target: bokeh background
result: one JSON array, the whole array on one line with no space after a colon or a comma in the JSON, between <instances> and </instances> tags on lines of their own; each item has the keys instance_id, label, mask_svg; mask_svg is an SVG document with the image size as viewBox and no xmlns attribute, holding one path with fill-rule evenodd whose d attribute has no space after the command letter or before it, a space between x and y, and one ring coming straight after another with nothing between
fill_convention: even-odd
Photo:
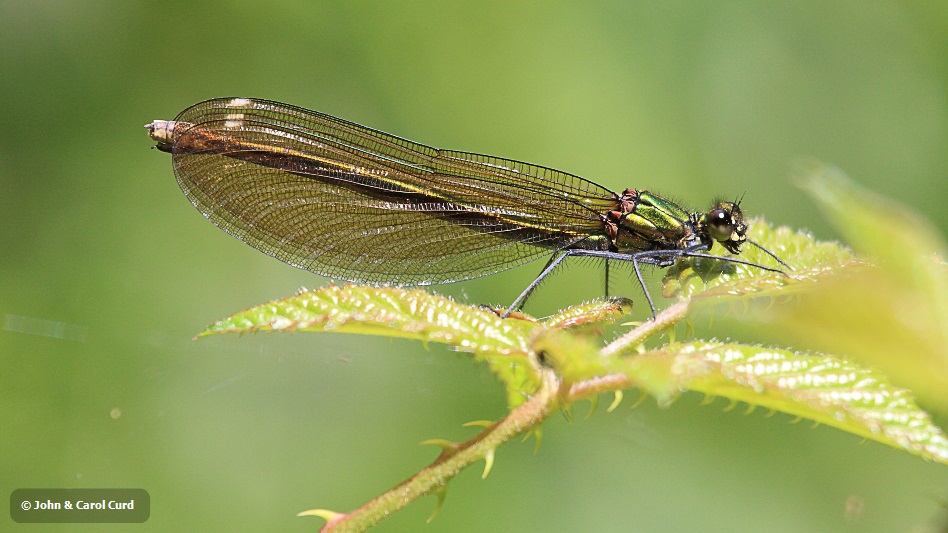
<instances>
[{"instance_id":1,"label":"bokeh background","mask_svg":"<svg viewBox=\"0 0 948 533\"><path fill-rule=\"evenodd\" d=\"M0 2L0 429L0 502L18 487L138 487L152 494L152 516L146 524L102 527L110 531L314 531L323 521L293 515L311 507L351 510L426 465L438 450L416 444L428 438L466 439L474 433L462 422L504 415L503 391L484 368L437 345L327 334L259 335L190 339L207 324L240 309L329 282L260 254L208 223L186 200L175 183L168 155L154 150L141 125L213 96L256 96L313 108L425 143L530 161L582 175L613 189L650 188L702 209L715 197L743 195L745 211L831 239L837 236L790 176L795 160L813 157L837 166L860 183L924 214L943 232L948 223L948 3L924 0L892 2L533 2L123 2L8 0ZM539 454L530 443L504 445L487 480L472 468L452 482L445 507L433 523L424 525L435 499L421 500L380 525L377 531L932 531L947 527L948 469L829 428L789 424L789 417L724 411L723 400L703 407L699 396L687 394L667 410L650 401L584 420L586 405L576 406L577 420L549 419ZM601 274L593 266L573 265L544 285L526 309L538 315L601 294ZM507 304L538 271L540 264L434 290L473 303ZM69 526L16 525L3 510L0 530L70 530ZM633 283L613 287L637 300L640 319L646 308Z\"/></svg>"}]
</instances>

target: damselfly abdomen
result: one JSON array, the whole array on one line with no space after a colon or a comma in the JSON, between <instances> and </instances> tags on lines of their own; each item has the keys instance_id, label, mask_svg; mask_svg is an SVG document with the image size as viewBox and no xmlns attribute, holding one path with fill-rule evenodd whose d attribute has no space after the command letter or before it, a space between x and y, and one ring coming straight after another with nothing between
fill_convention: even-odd
<instances>
[{"instance_id":1,"label":"damselfly abdomen","mask_svg":"<svg viewBox=\"0 0 948 533\"><path fill-rule=\"evenodd\" d=\"M546 256L551 257L542 272L518 297L503 316L520 307L538 283L568 256L582 256L631 262L654 314L655 307L640 274L639 264L668 267L681 256L701 257L752 265L772 272L779 269L706 253L716 241L733 254L739 253L747 228L738 202L719 202L705 213L689 212L673 202L644 190L627 189L618 194L583 178L544 167L489 156L432 148L320 113L272 101L243 98L224 98L205 101L186 109L172 121L157 120L145 126L161 151L171 152L176 178L189 200L216 225L259 250L296 267L338 279L362 283L420 285L454 282L495 273Z\"/></svg>"}]
</instances>

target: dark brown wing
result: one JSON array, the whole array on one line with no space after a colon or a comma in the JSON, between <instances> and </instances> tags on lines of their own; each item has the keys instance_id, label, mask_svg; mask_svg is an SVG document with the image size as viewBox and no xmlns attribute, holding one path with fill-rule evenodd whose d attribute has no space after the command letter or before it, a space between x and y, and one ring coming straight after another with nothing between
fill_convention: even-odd
<instances>
[{"instance_id":1,"label":"dark brown wing","mask_svg":"<svg viewBox=\"0 0 948 533\"><path fill-rule=\"evenodd\" d=\"M360 282L422 284L456 281L502 271L577 242L601 230L599 214L616 204L613 193L587 180L554 170L487 156L439 150L308 110L269 101L235 98L208 100L180 113L172 147L176 177L191 202L214 223L257 249L295 266L336 278Z\"/></svg>"}]
</instances>

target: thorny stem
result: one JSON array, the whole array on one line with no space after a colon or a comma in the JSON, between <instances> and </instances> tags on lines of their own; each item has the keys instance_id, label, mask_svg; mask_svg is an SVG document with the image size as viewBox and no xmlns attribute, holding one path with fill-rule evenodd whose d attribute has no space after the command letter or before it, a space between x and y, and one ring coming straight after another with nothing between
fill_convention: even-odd
<instances>
[{"instance_id":1,"label":"thorny stem","mask_svg":"<svg viewBox=\"0 0 948 533\"><path fill-rule=\"evenodd\" d=\"M648 338L674 325L685 317L689 308L689 301L685 300L677 303L665 309L654 318L629 331L602 349L600 353L604 357L613 357L643 342Z\"/></svg>"},{"instance_id":2,"label":"thorny stem","mask_svg":"<svg viewBox=\"0 0 948 533\"><path fill-rule=\"evenodd\" d=\"M630 387L633 383L629 377L623 374L610 374L610 375L593 378L572 384L569 389L565 402L570 403L605 392L620 390Z\"/></svg>"},{"instance_id":3,"label":"thorny stem","mask_svg":"<svg viewBox=\"0 0 948 533\"><path fill-rule=\"evenodd\" d=\"M430 465L411 477L350 513L342 514L328 521L320 533L341 532L359 532L364 531L421 497L441 490L448 482L464 468L482 459L500 445L517 435L536 426L560 407L560 381L551 369L542 369L540 387L527 401L512 411L504 418L488 427L471 439L448 448Z\"/></svg>"}]
</instances>

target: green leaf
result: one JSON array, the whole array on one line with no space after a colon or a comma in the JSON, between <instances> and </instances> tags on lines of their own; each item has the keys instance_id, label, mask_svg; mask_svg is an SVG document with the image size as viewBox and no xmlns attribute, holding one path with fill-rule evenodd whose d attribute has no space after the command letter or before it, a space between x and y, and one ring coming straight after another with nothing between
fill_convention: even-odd
<instances>
[{"instance_id":1,"label":"green leaf","mask_svg":"<svg viewBox=\"0 0 948 533\"><path fill-rule=\"evenodd\" d=\"M846 275L835 276L798 305L776 310L769 318L776 327L817 349L839 353L881 369L895 382L912 389L921 402L948 414L948 266L945 262L946 243L932 224L906 206L863 189L832 167L812 165L805 186L833 222L860 253L864 254L873 265L857 269Z\"/></svg>"},{"instance_id":2,"label":"green leaf","mask_svg":"<svg viewBox=\"0 0 948 533\"><path fill-rule=\"evenodd\" d=\"M667 297L691 298L732 297L747 295L771 295L786 291L785 287L801 283L811 283L819 280L834 272L848 268L853 260L852 252L837 243L817 241L811 234L784 227L775 228L759 218L749 221L748 238L774 253L794 269L783 273L766 271L756 267L704 258L681 258L667 271L663 281L663 295ZM712 248L711 255L728 256L774 268L785 269L771 257L753 245L745 244L740 255L735 257L720 246Z\"/></svg>"},{"instance_id":3,"label":"green leaf","mask_svg":"<svg viewBox=\"0 0 948 533\"><path fill-rule=\"evenodd\" d=\"M811 420L948 465L948 438L942 430L933 424L928 414L917 406L910 392L892 385L884 375L837 357L800 354L785 350L716 342L672 343L637 357L617 359L612 368L626 374L635 384L641 384L666 404L674 398L678 390L691 390L786 413Z\"/></svg>"},{"instance_id":4,"label":"green leaf","mask_svg":"<svg viewBox=\"0 0 948 533\"><path fill-rule=\"evenodd\" d=\"M837 168L813 162L804 172L802 186L817 202L829 219L845 236L847 241L860 253L878 260L885 267L901 275L914 274L919 278L910 277L902 278L911 283L916 280L931 284L940 274L932 270L930 260L933 256L944 259L946 255L946 245L942 236L929 221L906 206L860 187Z\"/></svg>"},{"instance_id":5,"label":"green leaf","mask_svg":"<svg viewBox=\"0 0 948 533\"><path fill-rule=\"evenodd\" d=\"M459 304L447 298L422 291L397 288L348 285L329 286L250 308L210 325L198 337L223 333L242 333L256 331L298 331L347 333L406 338L449 345L459 351L469 352L486 361L491 369L505 384L511 406L519 405L538 385L538 376L529 356L529 332L542 325L528 317L502 319L490 309Z\"/></svg>"},{"instance_id":6,"label":"green leaf","mask_svg":"<svg viewBox=\"0 0 948 533\"><path fill-rule=\"evenodd\" d=\"M331 285L321 289L303 292L293 296L250 308L210 325L198 337L214 334L265 330L280 331L323 331L399 337L448 344L460 350L478 354L525 355L528 348L523 336L537 324L526 320L503 320L491 310L459 304L447 298L422 291L388 287L372 287L347 284L342 286Z\"/></svg>"}]
</instances>

